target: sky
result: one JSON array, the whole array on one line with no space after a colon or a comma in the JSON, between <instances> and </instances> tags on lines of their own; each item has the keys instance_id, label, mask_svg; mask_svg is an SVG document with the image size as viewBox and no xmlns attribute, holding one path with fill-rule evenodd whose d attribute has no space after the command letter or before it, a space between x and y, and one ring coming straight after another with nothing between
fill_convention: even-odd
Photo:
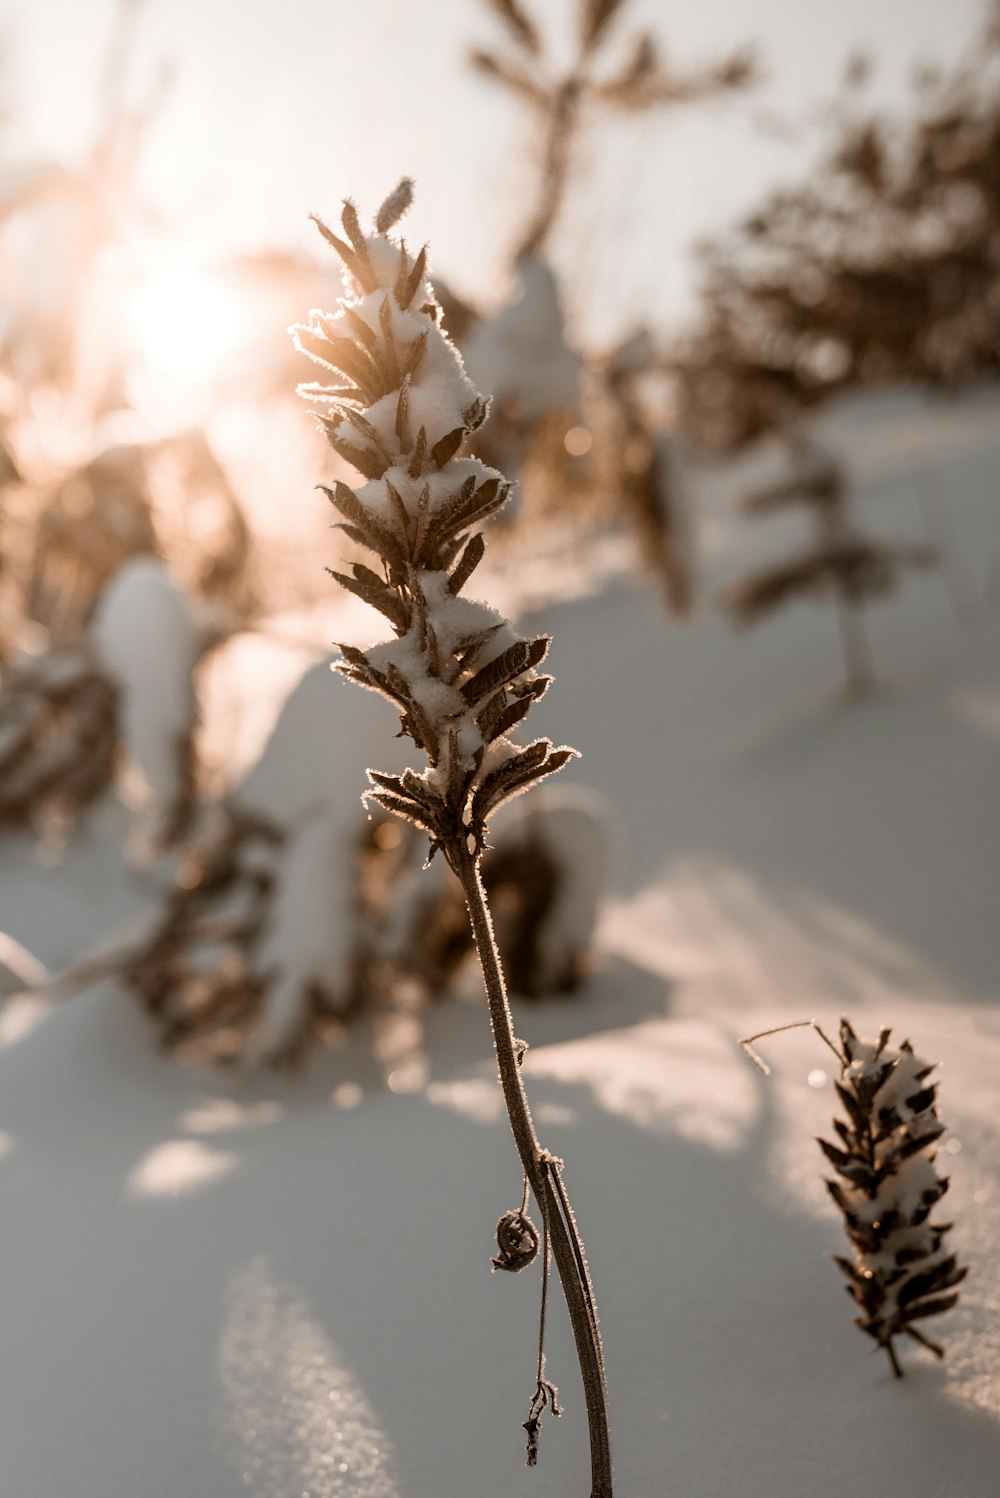
<instances>
[{"instance_id":1,"label":"sky","mask_svg":"<svg viewBox=\"0 0 1000 1498\"><path fill-rule=\"evenodd\" d=\"M407 233L431 242L432 264L462 292L488 304L509 285L509 253L531 204L531 130L513 102L470 73L463 60L469 47L498 35L484 0L280 0L147 0L139 6L127 73L128 96L143 99L166 61L174 76L144 154L143 189L185 235L215 248L312 244L309 211L333 217L346 194L373 209L403 173L417 179L417 197ZM641 25L654 29L666 53L680 63L702 63L747 41L756 42L767 73L763 87L744 99L596 125L585 140L554 257L562 271L572 320L591 344L607 343L643 319L664 330L690 317L697 278L697 241L750 208L770 184L800 176L820 148L822 111L833 97L847 56L863 47L880 60L872 97L898 106L916 60L951 61L967 47L984 12L985 0L644 0L631 0L620 28L622 44ZM6 158L44 155L71 160L89 139L98 115L102 68L117 0L8 0L0 31L5 40ZM556 56L571 19L573 0L523 0L543 24ZM787 122L780 136L766 127L765 116Z\"/></svg>"}]
</instances>

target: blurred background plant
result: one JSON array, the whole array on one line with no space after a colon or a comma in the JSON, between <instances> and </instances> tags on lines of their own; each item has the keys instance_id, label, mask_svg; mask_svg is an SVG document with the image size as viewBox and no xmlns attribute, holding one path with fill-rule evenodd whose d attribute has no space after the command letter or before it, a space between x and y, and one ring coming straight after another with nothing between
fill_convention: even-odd
<instances>
[{"instance_id":1,"label":"blurred background plant","mask_svg":"<svg viewBox=\"0 0 1000 1498\"><path fill-rule=\"evenodd\" d=\"M706 245L701 321L688 343L675 353L681 419L694 440L707 449L735 449L818 408L843 392L905 384L954 390L997 374L1000 326L1000 9L993 3L957 63L918 68L905 110L890 112L869 99L877 62L863 53L847 61L840 96L824 127L823 160L799 181L772 191L739 225Z\"/></svg>"},{"instance_id":2,"label":"blurred background plant","mask_svg":"<svg viewBox=\"0 0 1000 1498\"><path fill-rule=\"evenodd\" d=\"M893 594L904 569L930 568L937 560L934 550L926 545L893 543L862 533L853 521L848 505L849 494L843 466L815 442L793 432L790 438L792 476L748 492L742 499L743 511L756 517L800 505L814 517L813 535L805 549L738 581L729 588L725 602L737 626L748 627L780 607L801 597L831 598L837 606L848 696L865 696L875 689L876 679L864 622L865 605Z\"/></svg>"},{"instance_id":3,"label":"blurred background plant","mask_svg":"<svg viewBox=\"0 0 1000 1498\"><path fill-rule=\"evenodd\" d=\"M486 0L503 34L499 43L471 51L470 63L479 75L506 92L530 120L535 147L525 164L529 212L511 251L518 281L511 301L486 320L463 308L457 334L473 379L494 394L491 420L476 444L483 458L521 482L520 515L548 514L568 519L573 526L619 527L634 538L634 557L658 582L670 611L683 616L692 606L694 586L676 452L665 444L670 401L662 384L662 357L650 328L638 328L619 345L578 351L570 346L557 278L548 259L550 239L563 217L573 175L585 168L588 135L616 115L636 120L648 114L712 101L746 90L760 80L754 49L744 47L711 64L687 68L669 59L653 29L630 26L627 0L578 0L573 18L572 53L567 63L554 59L541 20L516 0Z\"/></svg>"}]
</instances>

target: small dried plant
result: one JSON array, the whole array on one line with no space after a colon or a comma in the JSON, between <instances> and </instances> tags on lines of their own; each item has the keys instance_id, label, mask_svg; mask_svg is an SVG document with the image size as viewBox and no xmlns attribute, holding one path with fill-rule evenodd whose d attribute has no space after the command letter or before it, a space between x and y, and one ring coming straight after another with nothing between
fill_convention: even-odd
<instances>
[{"instance_id":1,"label":"small dried plant","mask_svg":"<svg viewBox=\"0 0 1000 1498\"><path fill-rule=\"evenodd\" d=\"M38 828L70 827L78 815L108 790L113 780L119 737L119 691L90 648L83 644L34 659L27 658L9 667L0 684L0 827L33 825Z\"/></svg>"},{"instance_id":2,"label":"small dried plant","mask_svg":"<svg viewBox=\"0 0 1000 1498\"><path fill-rule=\"evenodd\" d=\"M757 82L758 64L753 50L745 46L711 63L683 69L666 56L653 31L640 29L624 42L624 55L616 62L613 57L629 0L576 0L574 53L569 68L558 66L548 52L540 23L518 0L485 0L502 27L503 40L499 46L475 47L469 60L479 75L507 90L532 112L541 156L541 171L534 197L534 209L521 243L521 251L540 252L550 239L563 206L582 129L592 112L639 116L657 108L673 108L712 100L747 88Z\"/></svg>"},{"instance_id":3,"label":"small dried plant","mask_svg":"<svg viewBox=\"0 0 1000 1498\"><path fill-rule=\"evenodd\" d=\"M808 1021L838 1058L842 1073L835 1087L847 1117L833 1120L839 1143L818 1139L819 1146L839 1177L825 1183L843 1218L854 1256L834 1256L859 1311L854 1323L886 1352L896 1378L904 1374L894 1346L894 1337L906 1336L943 1358L944 1349L914 1324L950 1310L958 1300L957 1288L968 1272L944 1245L951 1224L931 1223L929 1214L948 1189L949 1179L938 1174L932 1147L944 1131L936 1110L936 1084L928 1080L936 1066L917 1057L908 1039L892 1049L890 1028L882 1028L877 1040L860 1039L846 1019L841 1020L838 1047L814 1022ZM767 1070L750 1046L760 1035L740 1043L757 1064Z\"/></svg>"},{"instance_id":4,"label":"small dried plant","mask_svg":"<svg viewBox=\"0 0 1000 1498\"><path fill-rule=\"evenodd\" d=\"M431 856L440 851L461 883L484 978L503 1092L526 1183L521 1211L501 1218L500 1268L523 1268L524 1253L505 1263L512 1239L537 1245L538 1231L524 1226L529 1186L543 1220L543 1334L549 1255L556 1261L576 1342L587 1404L592 1466L592 1498L611 1498L612 1480L603 1356L589 1271L563 1180L562 1162L539 1145L519 1069L525 1046L516 1039L480 869L489 818L501 805L562 767L576 752L541 738L521 747L511 736L550 682L537 671L549 647L547 638L522 639L498 612L461 596L485 549L477 527L503 506L509 489L501 474L461 454L464 441L485 422L489 404L468 381L458 354L439 326L439 310L426 277L426 250L414 255L390 232L411 201L412 187L406 178L377 211L373 232L364 232L353 203L344 204L341 237L317 218L320 231L340 257L350 285L335 314L313 311L307 324L292 330L298 346L327 370L332 383L302 386L301 393L327 408L318 418L335 452L365 480L355 487L339 482L326 491L350 540L377 559L378 570L358 561L336 580L387 618L395 637L364 650L343 646L340 669L347 678L388 698L400 715L401 728L427 759L423 768L394 775L371 769L367 799L427 832ZM528 1423L528 1462L535 1464L541 1410L547 1405L558 1414L554 1387L545 1379L543 1343Z\"/></svg>"},{"instance_id":5,"label":"small dried plant","mask_svg":"<svg viewBox=\"0 0 1000 1498\"><path fill-rule=\"evenodd\" d=\"M865 606L892 595L906 569L931 569L938 561L937 553L927 546L892 541L867 534L858 527L850 513L850 492L844 466L821 446L796 429L786 432L792 463L792 476L744 495L741 506L746 514L759 516L801 507L813 519L815 536L804 550L775 562L732 584L723 598L734 622L739 629L752 626L774 611L799 598L833 598L838 610L848 698L867 697L875 690L876 680L864 624Z\"/></svg>"},{"instance_id":6,"label":"small dried plant","mask_svg":"<svg viewBox=\"0 0 1000 1498\"><path fill-rule=\"evenodd\" d=\"M948 65L914 67L911 91L901 110L884 111L877 91L864 88L872 73L872 58L857 53L847 62L842 95L821 112L823 143L802 177L769 190L733 230L701 248L704 279L698 323L675 365L683 426L699 446L732 450L780 428L790 411L803 415L848 390L911 385L953 389L997 374L1000 364L1000 304L995 293L1000 230L1000 5L991 0L972 40ZM804 120L778 128L799 134Z\"/></svg>"}]
</instances>

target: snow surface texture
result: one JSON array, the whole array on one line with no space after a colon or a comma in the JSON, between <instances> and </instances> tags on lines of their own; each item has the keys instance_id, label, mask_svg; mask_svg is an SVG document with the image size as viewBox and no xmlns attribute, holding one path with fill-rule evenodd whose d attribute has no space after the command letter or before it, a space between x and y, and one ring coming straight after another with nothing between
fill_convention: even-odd
<instances>
[{"instance_id":1,"label":"snow surface texture","mask_svg":"<svg viewBox=\"0 0 1000 1498\"><path fill-rule=\"evenodd\" d=\"M742 640L718 616L671 628L645 594L626 588L548 610L558 694L537 710L584 754L565 779L592 783L614 803L624 893L602 925L603 964L581 1000L517 1011L533 1108L547 1146L566 1151L600 1297L622 1498L843 1498L846 1483L885 1498L989 1498L1000 1466L1000 1182L996 791L1000 744L1000 619L985 587L999 554L997 404L991 406L888 412L846 432L852 461L893 461L861 494L861 517L889 534L918 534L925 510L907 468L935 434L935 457L918 471L942 492L956 577L970 584L975 623L956 621L948 579L930 573L872 614L873 644L886 687L871 703L839 707L836 625L821 605L790 608ZM567 1413L547 1427L538 1469L523 1468L523 1433L537 1333L536 1278L490 1275L494 1223L521 1200L481 997L431 1013L421 1090L395 1093L361 1038L300 1082L261 1079L241 1085L183 1071L152 1054L145 1022L110 988L68 1003L0 1055L0 1178L4 1223L0 1413L4 1492L15 1498L291 1498L578 1498L587 1491L585 1418L569 1331L554 1311L548 1363ZM810 1031L772 1038L765 1080L738 1054L737 1037L813 1014L830 1033L844 1012L868 1035L885 1022L941 1064L939 1098L954 1247L971 1271L958 1307L933 1328L948 1348L943 1366L913 1347L901 1382L851 1325L850 1304L827 1257L844 1243L813 1136L829 1131L836 1063ZM28 839L0 845L0 926L52 968L148 907L150 897L107 837L85 829L58 869L40 869ZM707 507L714 583L743 572L770 539L718 500ZM966 424L950 453L940 438L945 419Z\"/></svg>"}]
</instances>

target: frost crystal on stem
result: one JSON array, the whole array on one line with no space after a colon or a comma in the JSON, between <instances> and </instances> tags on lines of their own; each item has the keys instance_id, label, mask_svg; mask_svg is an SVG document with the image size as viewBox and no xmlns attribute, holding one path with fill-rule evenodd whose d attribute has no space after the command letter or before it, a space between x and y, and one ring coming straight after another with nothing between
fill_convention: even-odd
<instances>
[{"instance_id":1,"label":"frost crystal on stem","mask_svg":"<svg viewBox=\"0 0 1000 1498\"><path fill-rule=\"evenodd\" d=\"M517 1042L480 870L488 819L499 806L563 766L576 752L541 738L522 746L511 737L550 682L537 669L547 653L548 638L521 639L502 615L461 595L485 550L477 528L505 504L509 488L501 474L462 454L463 443L486 419L489 404L471 385L455 349L439 326L440 311L426 278L426 250L414 256L390 232L411 201L412 187L406 178L379 209L372 233L363 232L353 203L344 204L341 237L317 218L318 228L340 257L350 283L334 314L316 311L292 332L298 347L326 369L332 383L300 386L302 394L326 407L319 419L334 450L357 470L364 482L327 489L347 536L374 557L378 568L359 562L334 578L386 617L394 636L363 650L342 646L342 674L389 699L399 712L402 732L423 752L426 763L397 775L369 769L370 799L428 832L432 854L440 849L460 881L482 969L506 1109L526 1180L540 1207L545 1228L544 1288L550 1251L558 1269L577 1348L586 1401L591 1454L592 1498L613 1498L604 1357L587 1261L562 1176L562 1163L539 1145L519 1069L523 1043ZM557 1414L554 1386L544 1380L544 1348L540 1344L536 1392L528 1418L529 1463L536 1461L541 1410L547 1401Z\"/></svg>"}]
</instances>

